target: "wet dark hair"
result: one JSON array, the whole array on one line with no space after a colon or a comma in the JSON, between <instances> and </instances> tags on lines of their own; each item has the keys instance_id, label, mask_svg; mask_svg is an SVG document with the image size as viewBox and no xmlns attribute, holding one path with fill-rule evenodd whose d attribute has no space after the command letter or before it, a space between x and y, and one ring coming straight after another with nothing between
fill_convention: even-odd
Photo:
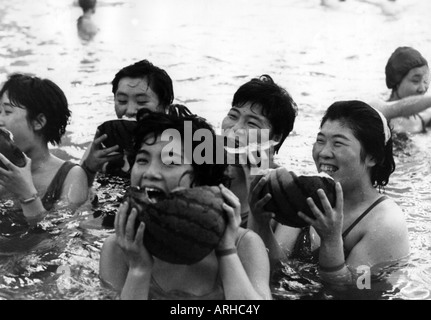
<instances>
[{"instance_id":1,"label":"wet dark hair","mask_svg":"<svg viewBox=\"0 0 431 320\"><path fill-rule=\"evenodd\" d=\"M87 11L95 8L97 0L79 0L78 4L83 10L85 12Z\"/></svg>"},{"instance_id":2,"label":"wet dark hair","mask_svg":"<svg viewBox=\"0 0 431 320\"><path fill-rule=\"evenodd\" d=\"M288 92L284 89L276 84L269 75L263 75L258 78L255 78L244 84L235 92L232 103L232 106L241 108L248 103L252 103L252 107L259 104L262 108L262 115L268 119L272 127L272 131L274 135L281 135L280 142L274 148L275 153L277 153L284 141L293 129L294 124L297 113L297 106Z\"/></svg>"},{"instance_id":3,"label":"wet dark hair","mask_svg":"<svg viewBox=\"0 0 431 320\"><path fill-rule=\"evenodd\" d=\"M427 60L422 56L420 52L415 49L411 47L398 47L391 55L386 65L385 70L386 80L386 84L389 89L397 89L398 86L409 72L412 69L424 66L428 66Z\"/></svg>"},{"instance_id":4,"label":"wet dark hair","mask_svg":"<svg viewBox=\"0 0 431 320\"><path fill-rule=\"evenodd\" d=\"M393 155L393 142L391 137L385 145L385 137L382 119L375 109L361 101L353 100L351 101L339 101L334 103L327 109L325 114L321 121L321 128L327 120L335 121L334 120L340 121L350 128L355 136L359 141L362 147L361 152L361 160L364 161L367 154L375 159L376 164L371 170L371 181L374 187L382 187L388 184L390 175L395 171L395 163Z\"/></svg>"},{"instance_id":5,"label":"wet dark hair","mask_svg":"<svg viewBox=\"0 0 431 320\"><path fill-rule=\"evenodd\" d=\"M0 91L0 97L7 92L9 100L13 106L18 107L26 108L28 113L28 121L36 120L39 114L43 114L46 118L46 123L40 131L45 140L53 144L60 144L61 138L65 133L71 114L65 94L55 83L50 80L28 75L20 74L12 74L4 84Z\"/></svg>"},{"instance_id":6,"label":"wet dark hair","mask_svg":"<svg viewBox=\"0 0 431 320\"><path fill-rule=\"evenodd\" d=\"M158 96L160 104L165 108L173 102L174 96L172 80L165 70L153 65L152 63L145 59L123 68L117 73L112 81L112 91L115 95L117 91L120 80L126 77L135 78L146 78L150 87L155 93Z\"/></svg>"},{"instance_id":7,"label":"wet dark hair","mask_svg":"<svg viewBox=\"0 0 431 320\"><path fill-rule=\"evenodd\" d=\"M203 118L191 113L187 107L179 104L174 104L167 107L166 113L155 112L145 109L138 110L137 119L138 123L134 133L134 148L135 154L139 151L143 143L150 144L156 140L148 139L149 135L156 137L161 136L164 131L170 129L176 129L181 135L183 140L185 139L184 135L184 126L186 121L191 122L193 135L198 129L205 129L212 133L213 141L213 154L214 158L212 163L208 163L196 164L194 157L192 160L193 173L191 174L192 180L192 184L197 186L206 185L210 186L222 184L229 185L229 181L226 172L227 164L216 164L216 147L215 140L216 135L212 126ZM191 141L192 145L192 153L195 149L202 141Z\"/></svg>"}]
</instances>

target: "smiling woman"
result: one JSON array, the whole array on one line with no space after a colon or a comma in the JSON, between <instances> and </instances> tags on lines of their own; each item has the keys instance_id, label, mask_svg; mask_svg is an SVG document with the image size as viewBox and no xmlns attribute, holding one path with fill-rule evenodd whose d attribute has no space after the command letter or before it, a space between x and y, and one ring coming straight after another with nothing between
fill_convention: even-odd
<instances>
[{"instance_id":1,"label":"smiling woman","mask_svg":"<svg viewBox=\"0 0 431 320\"><path fill-rule=\"evenodd\" d=\"M167 114L159 113L143 110L138 114L138 125L135 134L135 145L136 157L131 172L131 186L142 191L142 202L149 208L160 210L157 206L170 199L178 204L164 209L172 213L167 216L168 221L164 224L147 218L136 227L136 216L148 217L152 214L139 212L134 207L129 210L129 202L123 203L116 216L115 225L116 234L106 240L101 251L100 268L100 278L119 292L121 299L271 299L269 285L269 265L265 248L261 239L253 232L239 227L240 220L240 204L238 198L222 184L226 179L225 171L228 166L211 163L197 164L193 158L191 164L163 162L163 150L169 142L161 140L162 133L169 129L176 129L180 134L187 120L192 124L192 132L203 129L210 131L215 139L215 133L211 126L202 118L175 110L180 106L171 106ZM204 246L205 242L199 241L198 231L208 227L208 223L199 223L200 219L199 215L207 215L210 208L219 208L214 212L224 211L226 218L226 227L222 236L214 248L208 251L196 261L186 257L186 253L196 247ZM176 255L156 254L160 243L149 243L148 237L166 245L176 238ZM184 135L174 143L179 144L180 154L175 155L184 158ZM212 191L210 196L202 191L192 190L201 186L210 186L218 192ZM221 200L217 206L208 204L208 199L217 197ZM186 240L198 237L192 244L185 246ZM192 150L199 145L199 141L193 141ZM186 224L187 228L172 227L176 225ZM175 192L179 186L185 190ZM184 257L177 256L180 252L184 252ZM206 239L209 231L202 233ZM173 200L174 193L178 196ZM184 210L178 211L183 206ZM193 195L193 199L187 198Z\"/></svg>"},{"instance_id":2,"label":"smiling woman","mask_svg":"<svg viewBox=\"0 0 431 320\"><path fill-rule=\"evenodd\" d=\"M392 141L388 134L387 121L374 109L361 101L340 101L331 105L325 113L312 153L318 171L328 173L336 182L336 203L334 209L322 189L318 192L324 208L321 210L310 197L307 202L314 215L313 219L301 212L297 214L312 227L297 229L278 225L274 234L267 234L272 229L260 227L263 239L267 240L267 247L272 248L282 247L269 253L273 259L283 258L282 253L292 258L297 257L318 261L320 268L320 275L323 280L334 283L351 285L356 283L358 268L363 265L376 266L392 262L409 255L409 242L406 224L402 211L395 202L381 193L395 167L392 151ZM266 202L261 200L253 214L259 216L270 216L262 209ZM312 254L308 258L303 255L308 252ZM259 185L255 192L260 192ZM256 218L262 223L262 218Z\"/></svg>"}]
</instances>

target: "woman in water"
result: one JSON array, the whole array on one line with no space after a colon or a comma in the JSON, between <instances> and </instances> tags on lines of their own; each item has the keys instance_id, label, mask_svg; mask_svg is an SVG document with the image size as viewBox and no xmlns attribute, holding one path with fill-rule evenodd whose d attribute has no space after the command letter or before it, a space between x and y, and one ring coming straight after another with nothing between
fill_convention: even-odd
<instances>
[{"instance_id":1,"label":"woman in water","mask_svg":"<svg viewBox=\"0 0 431 320\"><path fill-rule=\"evenodd\" d=\"M380 113L365 103L358 101L341 101L333 104L328 108L321 122L320 130L313 146L312 154L317 170L328 174L336 181L336 204L333 209L322 189L318 192L325 212L320 211L310 197L307 201L314 214L314 220L299 212L299 215L310 225L302 229L278 225L274 233L270 227L272 213L265 212L263 208L272 196L266 193L261 199L259 195L266 181L266 177L261 178L254 186L250 199L253 223L249 224L265 241L273 262L287 257L305 259L318 262L320 275L323 280L339 284L356 284L357 268L361 266L375 267L405 257L409 254L409 241L406 223L402 210L392 199L382 194L382 190L389 181L389 177L396 168L392 152L392 140L387 121Z\"/></svg>"},{"instance_id":2,"label":"woman in water","mask_svg":"<svg viewBox=\"0 0 431 320\"><path fill-rule=\"evenodd\" d=\"M190 164L184 163L185 154L184 141L184 124L191 124L193 133L205 131L215 139L215 132L205 120L190 114L180 114L173 112L166 114L144 110L138 116L138 129L135 133L135 142L136 158L131 171L131 185L165 194L177 187L189 188L202 185L219 186L224 199L223 207L228 217L226 230L217 248L201 260L191 265L169 263L151 255L143 243L145 228L143 221L135 232L135 224L137 213L136 209L132 209L130 215L126 214L130 205L126 202L121 205L115 220L115 235L110 236L102 246L100 265L100 278L120 293L121 299L256 299L271 299L271 293L269 287L269 265L268 256L262 241L254 232L239 227L241 220L240 214L241 210L239 200L229 189L224 186L226 165L208 163L198 164L194 156ZM162 132L174 129L181 134L181 138L173 141L182 154L177 156L182 159L176 164L165 164L162 158L164 149L169 142L161 140ZM193 141L193 153L200 142Z\"/></svg>"},{"instance_id":3,"label":"woman in water","mask_svg":"<svg viewBox=\"0 0 431 320\"><path fill-rule=\"evenodd\" d=\"M391 91L390 98L386 101L373 101L368 103L382 112L389 121L394 132L399 133L418 133L425 132L431 120L431 96L424 96L428 90L430 78L429 67L426 59L416 49L409 47L398 47L392 54L388 61L385 69L386 77L386 85Z\"/></svg>"},{"instance_id":4,"label":"woman in water","mask_svg":"<svg viewBox=\"0 0 431 320\"><path fill-rule=\"evenodd\" d=\"M62 90L50 80L21 74L14 74L6 81L0 91L0 127L10 131L18 148L26 155L26 164L23 168L16 166L1 153L0 159L7 169L0 168L0 198L5 199L13 198L15 206L20 206L28 222L36 222L43 218L46 213L57 206L69 206L75 208L86 201L88 194L88 188L86 174L80 166L56 157L49 150L48 143L60 144L70 117L70 112L66 98Z\"/></svg>"}]
</instances>

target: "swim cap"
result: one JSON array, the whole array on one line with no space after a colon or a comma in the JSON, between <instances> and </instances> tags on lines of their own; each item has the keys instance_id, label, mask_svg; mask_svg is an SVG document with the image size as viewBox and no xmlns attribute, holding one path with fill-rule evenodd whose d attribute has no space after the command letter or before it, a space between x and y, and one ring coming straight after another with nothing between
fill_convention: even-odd
<instances>
[{"instance_id":1,"label":"swim cap","mask_svg":"<svg viewBox=\"0 0 431 320\"><path fill-rule=\"evenodd\" d=\"M386 84L389 89L393 89L398 85L411 69L428 65L427 61L418 51L413 48L409 47L398 47L392 54L388 61L385 69L386 77Z\"/></svg>"}]
</instances>

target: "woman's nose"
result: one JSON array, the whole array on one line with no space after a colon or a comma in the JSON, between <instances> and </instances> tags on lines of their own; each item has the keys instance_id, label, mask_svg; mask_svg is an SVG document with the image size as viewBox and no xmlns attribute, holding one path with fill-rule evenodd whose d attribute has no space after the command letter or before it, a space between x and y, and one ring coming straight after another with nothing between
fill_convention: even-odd
<instances>
[{"instance_id":1,"label":"woman's nose","mask_svg":"<svg viewBox=\"0 0 431 320\"><path fill-rule=\"evenodd\" d=\"M143 173L142 176L143 179L150 180L158 180L162 178L162 171L160 166L154 163L150 164Z\"/></svg>"},{"instance_id":2,"label":"woman's nose","mask_svg":"<svg viewBox=\"0 0 431 320\"><path fill-rule=\"evenodd\" d=\"M125 111L125 116L131 118L136 118L138 108L137 107L134 103L129 103L127 106L126 113Z\"/></svg>"},{"instance_id":3,"label":"woman's nose","mask_svg":"<svg viewBox=\"0 0 431 320\"><path fill-rule=\"evenodd\" d=\"M423 83L422 81L418 87L417 93L418 92L420 94L425 94L427 91L428 87L426 82L424 81Z\"/></svg>"},{"instance_id":4,"label":"woman's nose","mask_svg":"<svg viewBox=\"0 0 431 320\"><path fill-rule=\"evenodd\" d=\"M325 144L321 146L319 152L318 151L319 156L323 158L327 158L332 157L333 154L331 146L327 143L325 143Z\"/></svg>"}]
</instances>

